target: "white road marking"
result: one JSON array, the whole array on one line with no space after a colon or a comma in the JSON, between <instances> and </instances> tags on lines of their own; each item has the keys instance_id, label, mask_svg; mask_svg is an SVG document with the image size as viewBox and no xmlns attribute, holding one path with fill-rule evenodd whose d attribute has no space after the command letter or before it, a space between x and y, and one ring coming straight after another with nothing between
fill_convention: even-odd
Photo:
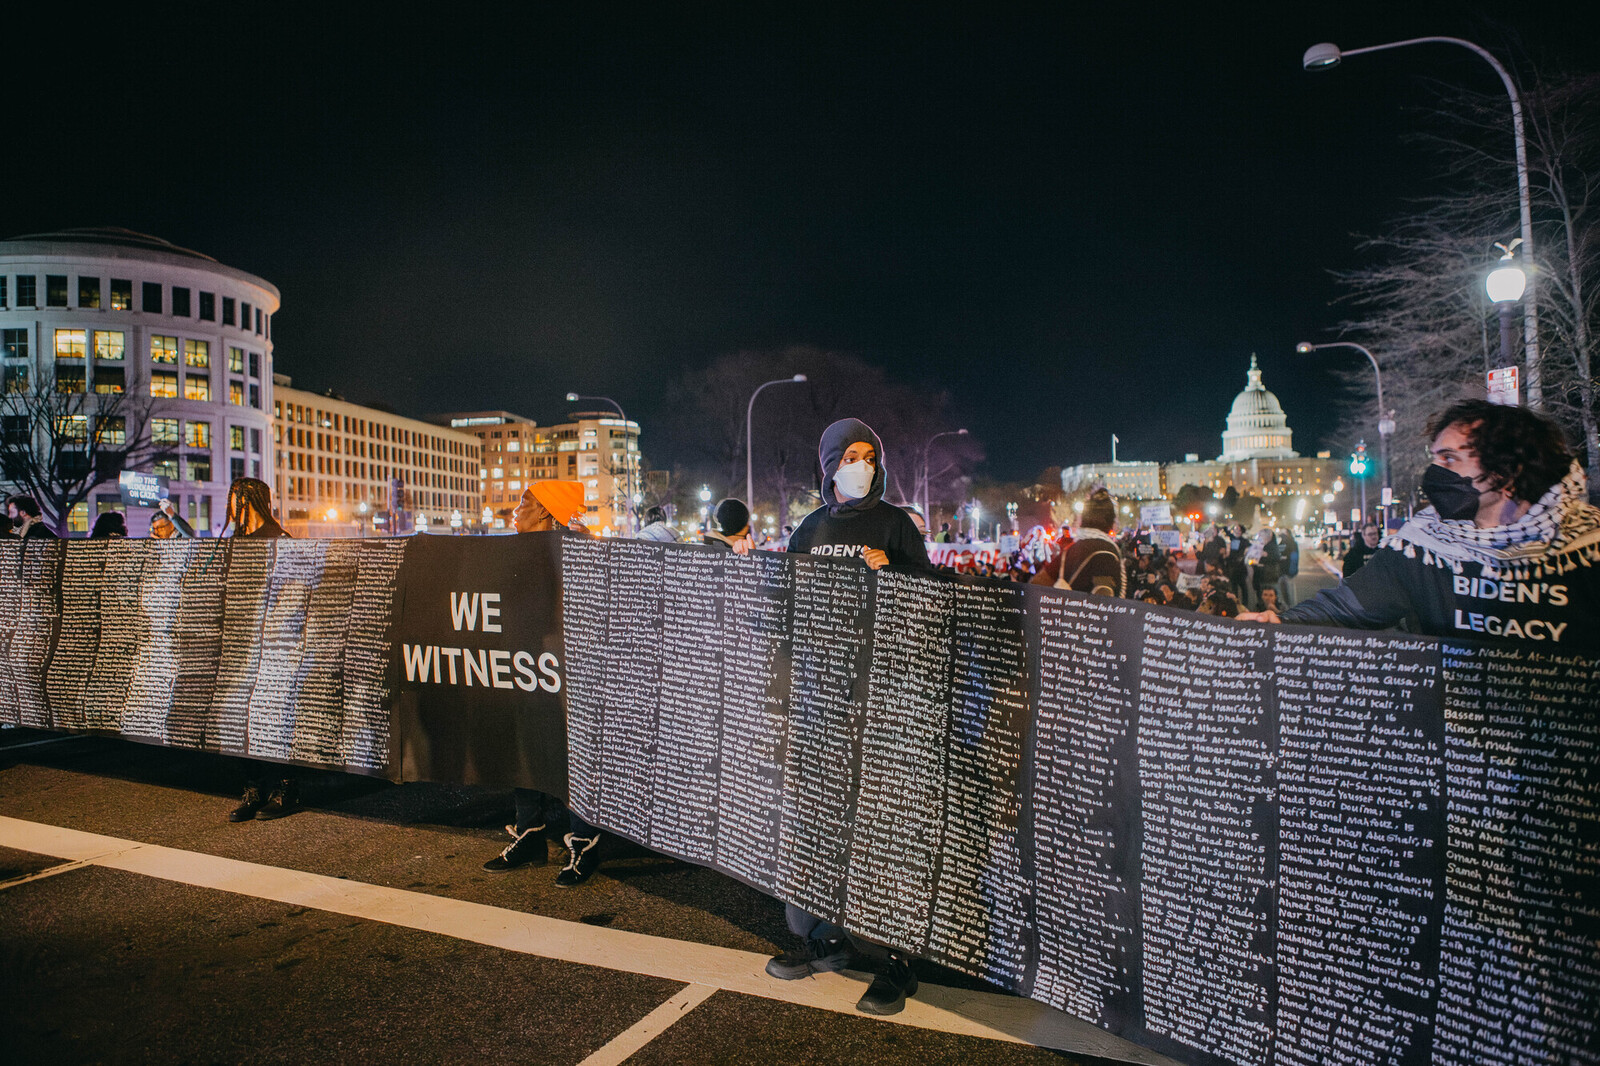
<instances>
[{"instance_id":1,"label":"white road marking","mask_svg":"<svg viewBox=\"0 0 1600 1066\"><path fill-rule=\"evenodd\" d=\"M62 736L16 744L0 746L0 752L9 751L86 739L92 734L76 734L67 736Z\"/></svg>"},{"instance_id":2,"label":"white road marking","mask_svg":"<svg viewBox=\"0 0 1600 1066\"><path fill-rule=\"evenodd\" d=\"M865 985L861 978L831 972L796 981L777 981L764 972L766 955L561 920L459 900L165 847L0 816L0 845L167 880L429 932L541 957L653 977L866 1018L854 1009ZM923 984L901 1013L877 1021L1160 1066L1179 1066L1173 1061L1036 1001L993 993Z\"/></svg>"},{"instance_id":3,"label":"white road marking","mask_svg":"<svg viewBox=\"0 0 1600 1066\"><path fill-rule=\"evenodd\" d=\"M85 859L66 863L0 882L0 891L31 882L74 870L91 864L91 860Z\"/></svg>"},{"instance_id":4,"label":"white road marking","mask_svg":"<svg viewBox=\"0 0 1600 1066\"><path fill-rule=\"evenodd\" d=\"M582 1061L577 1066L618 1066L685 1015L716 992L716 988L691 983L629 1028Z\"/></svg>"}]
</instances>

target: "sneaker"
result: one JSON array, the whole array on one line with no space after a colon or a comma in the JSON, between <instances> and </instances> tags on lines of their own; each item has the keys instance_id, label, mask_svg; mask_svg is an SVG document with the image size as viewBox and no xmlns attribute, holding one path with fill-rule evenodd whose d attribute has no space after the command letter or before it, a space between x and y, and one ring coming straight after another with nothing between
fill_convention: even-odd
<instances>
[{"instance_id":1,"label":"sneaker","mask_svg":"<svg viewBox=\"0 0 1600 1066\"><path fill-rule=\"evenodd\" d=\"M543 865L548 859L543 837L544 825L529 828L519 834L513 824L504 828L514 839L500 854L483 864L483 869L490 872L505 872L526 865L534 864Z\"/></svg>"},{"instance_id":2,"label":"sneaker","mask_svg":"<svg viewBox=\"0 0 1600 1066\"><path fill-rule=\"evenodd\" d=\"M906 998L915 993L918 987L917 979L911 968L910 961L902 956L891 953L883 972L877 975L866 992L857 1003L857 1010L874 1015L892 1015L903 1010Z\"/></svg>"},{"instance_id":3,"label":"sneaker","mask_svg":"<svg viewBox=\"0 0 1600 1066\"><path fill-rule=\"evenodd\" d=\"M583 883L591 877L599 865L597 849L601 837L598 833L592 838L582 838L569 833L563 838L570 854L567 863L554 880L556 885L562 887L572 887Z\"/></svg>"},{"instance_id":4,"label":"sneaker","mask_svg":"<svg viewBox=\"0 0 1600 1066\"><path fill-rule=\"evenodd\" d=\"M768 974L781 980L794 980L821 972L832 972L855 967L857 955L843 937L833 940L808 939L797 949L776 956L769 960L765 968Z\"/></svg>"},{"instance_id":5,"label":"sneaker","mask_svg":"<svg viewBox=\"0 0 1600 1066\"><path fill-rule=\"evenodd\" d=\"M235 823L252 819L256 814L267 802L266 797L260 788L254 785L248 785L244 791L242 801L228 816L228 820Z\"/></svg>"},{"instance_id":6,"label":"sneaker","mask_svg":"<svg viewBox=\"0 0 1600 1066\"><path fill-rule=\"evenodd\" d=\"M299 808L298 787L294 779L284 779L276 784L269 795L267 802L254 814L255 820L271 820L284 817L292 813Z\"/></svg>"}]
</instances>

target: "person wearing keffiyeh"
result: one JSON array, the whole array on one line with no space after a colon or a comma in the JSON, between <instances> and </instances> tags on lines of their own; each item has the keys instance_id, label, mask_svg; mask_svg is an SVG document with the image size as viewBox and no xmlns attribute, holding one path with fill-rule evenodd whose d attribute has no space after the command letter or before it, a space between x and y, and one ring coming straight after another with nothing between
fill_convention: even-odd
<instances>
[{"instance_id":1,"label":"person wearing keffiyeh","mask_svg":"<svg viewBox=\"0 0 1600 1066\"><path fill-rule=\"evenodd\" d=\"M1600 652L1600 510L1587 502L1587 481L1554 421L1525 408L1463 400L1436 417L1429 426L1432 460L1421 485L1431 504L1385 540L1366 565L1340 585L1286 611L1241 615L1247 619L1379 629L1411 616L1430 635L1533 643L1553 651Z\"/></svg>"}]
</instances>

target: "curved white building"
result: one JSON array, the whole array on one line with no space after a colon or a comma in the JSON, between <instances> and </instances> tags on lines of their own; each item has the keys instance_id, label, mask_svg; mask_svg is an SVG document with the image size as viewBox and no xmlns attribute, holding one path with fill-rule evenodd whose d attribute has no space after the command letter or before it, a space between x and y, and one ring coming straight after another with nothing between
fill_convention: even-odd
<instances>
[{"instance_id":1,"label":"curved white building","mask_svg":"<svg viewBox=\"0 0 1600 1066\"><path fill-rule=\"evenodd\" d=\"M0 242L0 355L7 389L23 388L30 379L89 393L128 392L132 398L149 398L150 449L135 468L169 478L170 498L201 534L221 532L227 489L233 477L246 475L271 481L272 373L271 317L280 308L280 292L265 280L155 237L115 228L92 228L20 236ZM86 531L100 510L126 510L131 533L143 535L151 511L122 506L114 477L67 517L67 532Z\"/></svg>"}]
</instances>

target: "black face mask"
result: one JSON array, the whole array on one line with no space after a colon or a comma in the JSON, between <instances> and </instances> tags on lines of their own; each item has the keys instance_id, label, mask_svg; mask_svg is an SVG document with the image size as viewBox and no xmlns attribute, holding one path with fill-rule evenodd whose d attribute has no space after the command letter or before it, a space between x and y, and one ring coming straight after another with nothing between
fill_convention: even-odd
<instances>
[{"instance_id":1,"label":"black face mask","mask_svg":"<svg viewBox=\"0 0 1600 1066\"><path fill-rule=\"evenodd\" d=\"M1442 519L1463 520L1476 517L1481 505L1479 490L1473 485L1472 480L1448 470L1437 464L1430 464L1424 473L1421 484L1422 491Z\"/></svg>"}]
</instances>

